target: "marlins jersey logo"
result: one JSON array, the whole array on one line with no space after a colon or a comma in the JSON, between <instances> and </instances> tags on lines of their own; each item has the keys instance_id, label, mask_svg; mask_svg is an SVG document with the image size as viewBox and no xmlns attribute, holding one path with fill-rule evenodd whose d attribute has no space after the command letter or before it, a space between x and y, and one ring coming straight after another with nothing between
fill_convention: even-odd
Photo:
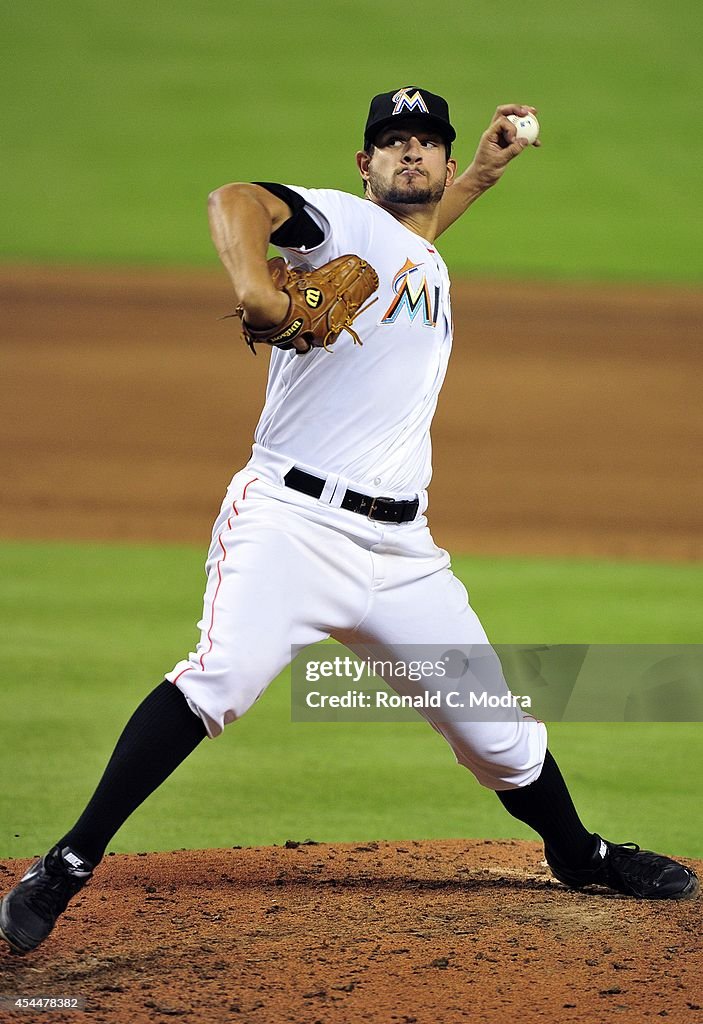
<instances>
[{"instance_id":1,"label":"marlins jersey logo","mask_svg":"<svg viewBox=\"0 0 703 1024\"><path fill-rule=\"evenodd\" d=\"M411 94L409 86L401 89L392 96L395 106L393 110L393 115L398 114L404 110L411 111L419 111L426 114L429 113L426 103L418 89Z\"/></svg>"},{"instance_id":2,"label":"marlins jersey logo","mask_svg":"<svg viewBox=\"0 0 703 1024\"><path fill-rule=\"evenodd\" d=\"M425 326L436 327L440 293L440 287L435 284L433 297L430 293L430 289L424 272L420 275L421 264L415 264L408 259L393 279L393 290L396 294L381 321L382 324L394 323L403 309L405 308L412 322L421 313Z\"/></svg>"}]
</instances>

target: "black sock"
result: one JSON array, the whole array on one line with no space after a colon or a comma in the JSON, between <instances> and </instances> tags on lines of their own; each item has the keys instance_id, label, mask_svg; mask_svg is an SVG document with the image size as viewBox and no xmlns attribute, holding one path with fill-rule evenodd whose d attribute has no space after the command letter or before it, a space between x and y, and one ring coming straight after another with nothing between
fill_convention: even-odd
<instances>
[{"instance_id":1,"label":"black sock","mask_svg":"<svg viewBox=\"0 0 703 1024\"><path fill-rule=\"evenodd\" d=\"M59 845L69 845L93 865L100 861L110 840L130 815L175 769L197 746L207 734L204 723L189 707L183 694L172 684L164 679L142 702L131 717L119 739L98 786L82 815L70 831L59 841Z\"/></svg>"},{"instance_id":2,"label":"black sock","mask_svg":"<svg viewBox=\"0 0 703 1024\"><path fill-rule=\"evenodd\" d=\"M510 814L529 825L543 838L546 850L560 862L566 865L577 867L588 862L595 848L594 834L588 832L582 824L558 766L551 753L547 750L541 774L538 779L525 787L497 792L498 797Z\"/></svg>"}]
</instances>

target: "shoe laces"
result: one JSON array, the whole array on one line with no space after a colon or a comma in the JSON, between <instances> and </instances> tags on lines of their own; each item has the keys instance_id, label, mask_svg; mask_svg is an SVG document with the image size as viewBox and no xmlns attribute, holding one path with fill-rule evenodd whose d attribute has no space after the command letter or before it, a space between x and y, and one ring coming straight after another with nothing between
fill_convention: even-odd
<instances>
[{"instance_id":1,"label":"shoe laces","mask_svg":"<svg viewBox=\"0 0 703 1024\"><path fill-rule=\"evenodd\" d=\"M609 846L608 858L612 867L626 875L631 866L633 858L642 853L641 848L633 842L621 844L613 844ZM661 865L657 856L648 856L643 853L638 862L638 877L647 882L654 882L661 872Z\"/></svg>"},{"instance_id":2,"label":"shoe laces","mask_svg":"<svg viewBox=\"0 0 703 1024\"><path fill-rule=\"evenodd\" d=\"M56 873L52 875L47 872L45 877L36 879L31 891L27 896L26 902L31 908L36 910L42 915L50 915L55 918L64 911L70 899L82 886L84 879L75 879L68 875Z\"/></svg>"}]
</instances>

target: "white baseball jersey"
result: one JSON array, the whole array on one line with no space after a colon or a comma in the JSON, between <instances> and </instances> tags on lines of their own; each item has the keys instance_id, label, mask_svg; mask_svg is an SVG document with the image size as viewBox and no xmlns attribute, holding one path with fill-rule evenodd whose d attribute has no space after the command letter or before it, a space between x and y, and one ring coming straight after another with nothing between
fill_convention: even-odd
<instances>
[{"instance_id":1,"label":"white baseball jersey","mask_svg":"<svg viewBox=\"0 0 703 1024\"><path fill-rule=\"evenodd\" d=\"M301 356L290 351L272 350L266 401L256 433L252 460L232 479L215 524L207 564L207 582L197 647L166 676L180 688L212 738L246 712L293 657L293 647L303 648L333 636L362 657L372 647L401 662L420 644L465 650L470 665L484 656L489 641L461 583L452 573L448 553L435 545L423 514L431 471L430 426L449 358L452 332L448 273L434 246L408 230L376 204L339 191L295 189L306 202L306 210L323 231L323 242L308 250L279 247L292 264L317 266L351 252L367 260L379 274L378 300L353 322L364 344L361 348L344 332L329 352L318 348ZM530 784L540 773L546 748L546 728L514 707L506 717L494 722L444 721L430 709L422 712L481 783L495 790ZM350 482L362 493L402 498L420 494L419 514L411 522L388 523L339 507ZM327 476L319 500L286 485L286 474L295 462ZM499 692L509 694L497 657L493 656Z\"/></svg>"},{"instance_id":2,"label":"white baseball jersey","mask_svg":"<svg viewBox=\"0 0 703 1024\"><path fill-rule=\"evenodd\" d=\"M254 437L257 444L302 463L354 481L369 493L397 496L423 492L431 478L430 426L450 355L452 332L448 271L435 246L407 229L388 212L371 202L337 190L291 187L305 199L307 211L325 233L323 242L311 250L278 247L292 265L317 267L338 256L353 253L366 260L379 274L378 298L353 324L363 342L361 349L345 331L330 351L316 349L305 355L273 349L265 405Z\"/></svg>"}]
</instances>

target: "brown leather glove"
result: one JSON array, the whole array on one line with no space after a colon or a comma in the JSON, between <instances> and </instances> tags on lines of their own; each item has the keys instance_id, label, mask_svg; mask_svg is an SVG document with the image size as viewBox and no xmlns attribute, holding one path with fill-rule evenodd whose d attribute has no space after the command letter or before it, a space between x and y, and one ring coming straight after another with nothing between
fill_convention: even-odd
<instances>
[{"instance_id":1,"label":"brown leather glove","mask_svg":"<svg viewBox=\"0 0 703 1024\"><path fill-rule=\"evenodd\" d=\"M306 270L293 268L280 256L267 261L274 285L289 296L290 304L288 315L278 326L266 329L253 328L244 321L244 308L239 305L234 313L241 318L243 337L253 352L257 343L263 343L287 350L296 348L299 354L304 354L315 347L329 348L345 329L357 344L362 345L361 339L352 327L352 323L365 308L364 304L378 288L378 277L373 267L356 255L343 255L316 269ZM307 342L307 347L299 348L294 343L295 339Z\"/></svg>"}]
</instances>

